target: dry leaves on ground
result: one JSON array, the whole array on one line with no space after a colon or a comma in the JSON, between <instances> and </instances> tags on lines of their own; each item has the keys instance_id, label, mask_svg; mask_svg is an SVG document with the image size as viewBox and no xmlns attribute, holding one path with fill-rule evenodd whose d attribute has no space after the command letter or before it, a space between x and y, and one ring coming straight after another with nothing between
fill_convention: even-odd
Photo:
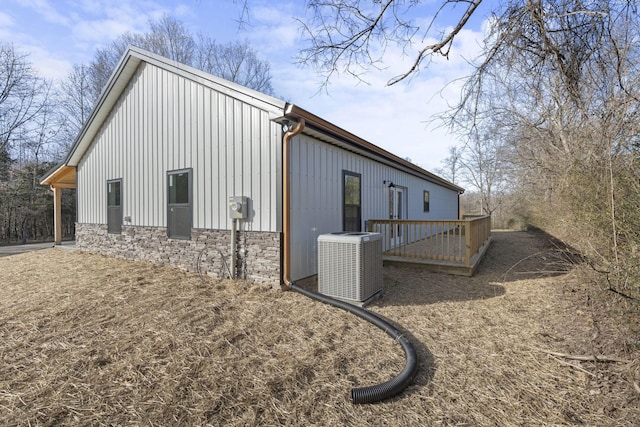
<instances>
[{"instance_id":1,"label":"dry leaves on ground","mask_svg":"<svg viewBox=\"0 0 640 427\"><path fill-rule=\"evenodd\" d=\"M385 267L385 297L368 307L403 328L418 350L421 360L417 380L398 397L375 405L352 405L349 398L349 389L388 380L404 367L403 351L380 330L355 317L292 292L283 292L240 282L201 281L197 275L150 264L129 262L91 254L54 249L0 258L0 424L7 425L405 425L635 425L640 417L640 343L637 308L583 281L583 277L541 233L499 232L477 275L472 278L448 276L411 268ZM571 359L576 355L606 355L622 362L597 362Z\"/></svg>"}]
</instances>

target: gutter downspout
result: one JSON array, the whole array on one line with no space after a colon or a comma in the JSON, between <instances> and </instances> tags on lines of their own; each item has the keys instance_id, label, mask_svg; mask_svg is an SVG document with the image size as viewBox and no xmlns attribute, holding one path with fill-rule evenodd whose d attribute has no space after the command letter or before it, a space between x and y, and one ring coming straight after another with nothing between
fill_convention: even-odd
<instances>
[{"instance_id":1,"label":"gutter downspout","mask_svg":"<svg viewBox=\"0 0 640 427\"><path fill-rule=\"evenodd\" d=\"M305 120L300 118L295 128L286 132L283 138L283 166L282 170L283 188L283 252L283 282L286 288L291 288L292 282L290 277L291 269L291 236L290 225L291 221L290 212L291 201L290 178L290 172L289 145L292 138L302 132L305 126Z\"/></svg>"}]
</instances>

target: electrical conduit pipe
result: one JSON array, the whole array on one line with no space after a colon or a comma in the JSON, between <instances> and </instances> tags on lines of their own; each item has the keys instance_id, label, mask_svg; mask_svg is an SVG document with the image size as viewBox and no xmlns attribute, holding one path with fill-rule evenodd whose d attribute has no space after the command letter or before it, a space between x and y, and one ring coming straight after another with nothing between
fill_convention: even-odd
<instances>
[{"instance_id":1,"label":"electrical conduit pipe","mask_svg":"<svg viewBox=\"0 0 640 427\"><path fill-rule=\"evenodd\" d=\"M389 322L374 314L354 305L305 289L295 284L290 277L290 253L291 249L290 226L290 174L289 159L290 143L292 138L303 131L305 124L304 118L300 118L294 129L286 132L283 138L283 245L284 252L283 279L285 286L315 300L343 309L371 323L384 331L401 345L406 357L406 364L402 372L390 380L380 384L361 388L355 388L350 391L353 404L372 403L377 402L394 396L403 390L411 383L417 372L417 353L409 340Z\"/></svg>"}]
</instances>

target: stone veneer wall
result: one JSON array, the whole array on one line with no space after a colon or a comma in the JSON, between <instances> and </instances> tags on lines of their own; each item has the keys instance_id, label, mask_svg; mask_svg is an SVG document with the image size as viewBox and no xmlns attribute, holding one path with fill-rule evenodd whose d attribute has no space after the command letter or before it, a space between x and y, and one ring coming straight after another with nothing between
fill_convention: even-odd
<instances>
[{"instance_id":1,"label":"stone veneer wall","mask_svg":"<svg viewBox=\"0 0 640 427\"><path fill-rule=\"evenodd\" d=\"M231 230L192 229L191 240L168 239L165 227L144 227L122 225L122 234L108 234L106 224L96 224L76 223L76 247L80 249L131 260L142 260L171 265L190 271L197 271L198 256L203 251L200 262L200 271L211 276L221 278L227 277L227 271L222 259L223 255L229 269ZM281 238L279 232L261 232L239 231L237 235L237 244L238 254L236 268L237 277L260 283L276 286L280 284L280 256Z\"/></svg>"}]
</instances>

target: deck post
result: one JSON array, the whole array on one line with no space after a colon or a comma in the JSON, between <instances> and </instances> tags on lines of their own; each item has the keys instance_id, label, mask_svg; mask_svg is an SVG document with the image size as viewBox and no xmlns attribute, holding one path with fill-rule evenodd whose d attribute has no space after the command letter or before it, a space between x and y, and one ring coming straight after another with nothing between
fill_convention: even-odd
<instances>
[{"instance_id":1,"label":"deck post","mask_svg":"<svg viewBox=\"0 0 640 427\"><path fill-rule=\"evenodd\" d=\"M467 220L463 221L465 229L465 266L469 268L471 264L472 250L472 238L471 221Z\"/></svg>"}]
</instances>

